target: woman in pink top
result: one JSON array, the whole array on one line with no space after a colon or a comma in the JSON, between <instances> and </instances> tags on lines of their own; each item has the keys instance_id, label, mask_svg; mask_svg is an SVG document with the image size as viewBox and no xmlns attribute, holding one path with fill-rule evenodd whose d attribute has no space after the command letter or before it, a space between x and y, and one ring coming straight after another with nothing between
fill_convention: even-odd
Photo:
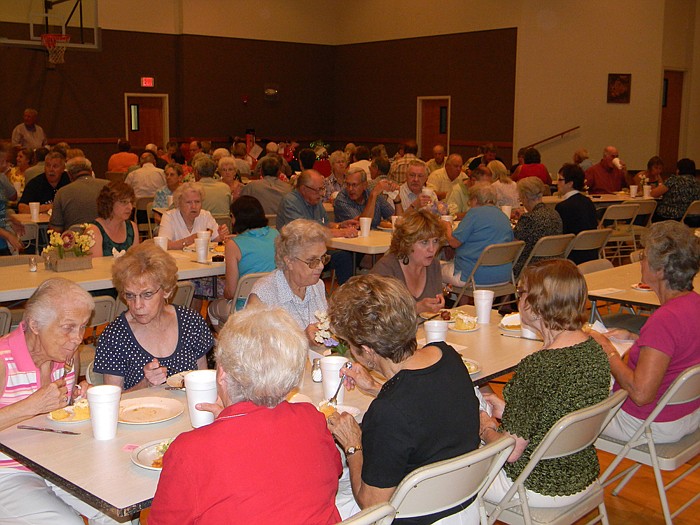
<instances>
[{"instance_id":1,"label":"woman in pink top","mask_svg":"<svg viewBox=\"0 0 700 525\"><path fill-rule=\"evenodd\" d=\"M700 295L693 290L693 280L700 267L700 239L686 226L674 221L665 221L651 225L641 263L642 281L650 286L657 295L661 305L651 316L642 328L639 336L622 329L612 330L606 334L623 339L635 339L626 364L605 336L593 334L608 353L612 373L615 379L614 391L623 388L629 392L629 397L603 434L617 439L628 440L652 411L673 381L685 370L700 363ZM700 422L700 399L690 403L668 406L660 413L651 427L654 443L674 442L698 429Z\"/></svg>"}]
</instances>

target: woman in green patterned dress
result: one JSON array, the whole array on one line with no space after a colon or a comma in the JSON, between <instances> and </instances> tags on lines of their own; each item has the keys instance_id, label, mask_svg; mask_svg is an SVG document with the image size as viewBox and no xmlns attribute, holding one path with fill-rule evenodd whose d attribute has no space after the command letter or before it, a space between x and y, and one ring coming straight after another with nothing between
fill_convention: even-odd
<instances>
[{"instance_id":1,"label":"woman in green patterned dress","mask_svg":"<svg viewBox=\"0 0 700 525\"><path fill-rule=\"evenodd\" d=\"M493 407L492 417L481 411L480 437L487 443L507 434L516 438L516 446L504 468L486 493L486 499L498 503L528 462L532 453L556 421L567 414L602 401L609 395L610 381L610 368L607 356L599 344L582 330L587 289L585 281L575 265L567 260L546 260L524 269L518 285L519 307L522 323L540 331L544 341L544 348L520 361L513 377L504 388L504 400L493 394L483 394ZM529 504L534 507L558 507L570 505L587 496L590 487L599 474L599 465L595 449L591 446L570 456L541 461L530 475L525 484Z\"/></svg>"}]
</instances>

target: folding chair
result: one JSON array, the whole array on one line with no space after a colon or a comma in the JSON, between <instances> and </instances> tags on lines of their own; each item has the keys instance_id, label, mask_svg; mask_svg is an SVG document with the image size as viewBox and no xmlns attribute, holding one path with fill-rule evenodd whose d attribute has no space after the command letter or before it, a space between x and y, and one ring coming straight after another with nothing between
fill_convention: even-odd
<instances>
[{"instance_id":1,"label":"folding chair","mask_svg":"<svg viewBox=\"0 0 700 525\"><path fill-rule=\"evenodd\" d=\"M158 225L156 223L154 219L153 207L154 203L153 200L147 204L146 209L147 221L149 234L149 238L153 238Z\"/></svg>"},{"instance_id":2,"label":"folding chair","mask_svg":"<svg viewBox=\"0 0 700 525\"><path fill-rule=\"evenodd\" d=\"M609 222L612 224L612 232L608 240L604 249L605 257L609 259L616 259L621 265L623 257L627 256L637 249L636 238L634 227L634 221L639 209L639 203L627 204L612 205L605 209L604 214L599 223L599 228L606 228ZM608 246L612 244L613 247L610 255Z\"/></svg>"},{"instance_id":3,"label":"folding chair","mask_svg":"<svg viewBox=\"0 0 700 525\"><path fill-rule=\"evenodd\" d=\"M0 307L0 336L6 335L10 331L12 318L12 315L9 309L5 307Z\"/></svg>"},{"instance_id":4,"label":"folding chair","mask_svg":"<svg viewBox=\"0 0 700 525\"><path fill-rule=\"evenodd\" d=\"M194 284L190 281L178 281L176 287L174 295L170 304L182 306L189 308L191 305L194 294Z\"/></svg>"},{"instance_id":5,"label":"folding chair","mask_svg":"<svg viewBox=\"0 0 700 525\"><path fill-rule=\"evenodd\" d=\"M596 250L598 254L598 259L604 259L603 249L612 233L612 229L608 228L602 228L604 229L588 230L584 230L578 233L567 249L565 257L569 258L570 254L575 251L583 251Z\"/></svg>"},{"instance_id":6,"label":"folding chair","mask_svg":"<svg viewBox=\"0 0 700 525\"><path fill-rule=\"evenodd\" d=\"M248 274L240 278L239 279L235 293L235 297L231 302L230 316L234 314L236 310L236 302L238 298L245 298L245 302L247 305L248 298L254 285L257 280L269 274L271 272L258 272Z\"/></svg>"},{"instance_id":7,"label":"folding chair","mask_svg":"<svg viewBox=\"0 0 700 525\"><path fill-rule=\"evenodd\" d=\"M512 241L507 243L495 244L487 246L481 254L457 297L455 305L459 305L462 298L465 294L469 297L473 297L474 290L490 290L494 291L494 302L493 306L500 306L517 302L517 299L509 299L508 296L515 294L516 288L515 278L511 269L511 278L509 282L486 285L476 283L474 277L480 267L500 266L506 264L514 264L519 257L525 245L525 241ZM495 298L502 298L502 301L496 301Z\"/></svg>"},{"instance_id":8,"label":"folding chair","mask_svg":"<svg viewBox=\"0 0 700 525\"><path fill-rule=\"evenodd\" d=\"M77 376L83 375L86 371L90 363L94 360L95 354L95 347L94 342L96 338L94 329L99 326L108 324L115 318L115 299L110 296L99 296L94 298L95 308L89 321L87 327L92 329L92 336L88 339L93 341L93 343L79 345L76 357L78 360L78 366L76 366L76 372Z\"/></svg>"},{"instance_id":9,"label":"folding chair","mask_svg":"<svg viewBox=\"0 0 700 525\"><path fill-rule=\"evenodd\" d=\"M384 523L391 523L396 513L395 509L388 503L381 503L365 509L340 523L339 525L381 525Z\"/></svg>"},{"instance_id":10,"label":"folding chair","mask_svg":"<svg viewBox=\"0 0 700 525\"><path fill-rule=\"evenodd\" d=\"M627 391L620 390L596 405L578 410L563 417L556 422L530 456L530 460L501 501L497 503L483 500L489 514L487 523L492 524L497 520L510 524L571 524L581 517L598 508L598 515L587 524L600 521L604 524L609 523L603 497L603 490L597 479L587 496L581 500L569 506L557 508L532 508L528 503L525 486L527 478L541 460L552 459L571 455L590 446L612 418L627 397Z\"/></svg>"},{"instance_id":11,"label":"folding chair","mask_svg":"<svg viewBox=\"0 0 700 525\"><path fill-rule=\"evenodd\" d=\"M22 242L23 250L27 253L40 253L39 246L40 228L38 224L31 222L23 223L24 233L18 236L19 240Z\"/></svg>"},{"instance_id":12,"label":"folding chair","mask_svg":"<svg viewBox=\"0 0 700 525\"><path fill-rule=\"evenodd\" d=\"M646 199L642 200L629 200L621 202L623 205L630 204L635 204L639 206L635 220L632 227L636 237L636 241L640 243L642 235L648 231L652 218L657 206L656 200L652 199Z\"/></svg>"},{"instance_id":13,"label":"folding chair","mask_svg":"<svg viewBox=\"0 0 700 525\"><path fill-rule=\"evenodd\" d=\"M230 215L215 215L213 216L219 226L223 224L227 226L227 227L230 233L232 229L232 220ZM224 239L219 239L222 240Z\"/></svg>"},{"instance_id":14,"label":"folding chair","mask_svg":"<svg viewBox=\"0 0 700 525\"><path fill-rule=\"evenodd\" d=\"M671 514L666 492L698 468L700 463L690 467L668 484L664 484L661 471L674 471L700 453L700 429L674 443L654 444L652 434L651 425L666 406L686 403L700 398L700 365L695 365L679 375L660 399L656 407L630 439L627 443L601 435L595 443L596 448L617 455L600 478L603 487L623 478L612 494L616 497L642 465L652 466L666 525L672 524L672 519L682 512L700 498L699 492ZM636 463L613 477L608 479L625 457Z\"/></svg>"},{"instance_id":15,"label":"folding chair","mask_svg":"<svg viewBox=\"0 0 700 525\"><path fill-rule=\"evenodd\" d=\"M692 216L700 216L700 200L696 200L691 203L685 212L680 222L686 224L686 219Z\"/></svg>"},{"instance_id":16,"label":"folding chair","mask_svg":"<svg viewBox=\"0 0 700 525\"><path fill-rule=\"evenodd\" d=\"M575 234L565 234L563 235L554 235L541 237L534 246L524 263L522 269L526 268L531 262L547 258L564 258L569 246L575 237Z\"/></svg>"},{"instance_id":17,"label":"folding chair","mask_svg":"<svg viewBox=\"0 0 700 525\"><path fill-rule=\"evenodd\" d=\"M466 454L419 468L405 477L398 486L389 503L396 509L396 518L407 518L423 516L449 509L473 497L477 498L472 504L481 508L481 500L485 491L495 478L515 446L514 438L504 436L500 439L481 448ZM380 524L387 524L391 522L388 518Z\"/></svg>"},{"instance_id":18,"label":"folding chair","mask_svg":"<svg viewBox=\"0 0 700 525\"><path fill-rule=\"evenodd\" d=\"M141 239L151 238L150 221L148 217L148 204L153 202L154 196L142 197L136 200L135 209L135 217L139 235ZM152 205L151 207L151 214L152 212Z\"/></svg>"}]
</instances>

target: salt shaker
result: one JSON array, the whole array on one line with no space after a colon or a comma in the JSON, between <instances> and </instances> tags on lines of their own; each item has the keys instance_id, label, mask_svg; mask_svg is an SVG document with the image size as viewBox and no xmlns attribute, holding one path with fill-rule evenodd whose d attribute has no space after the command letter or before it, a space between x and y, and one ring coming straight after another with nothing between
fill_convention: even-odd
<instances>
[{"instance_id":1,"label":"salt shaker","mask_svg":"<svg viewBox=\"0 0 700 525\"><path fill-rule=\"evenodd\" d=\"M32 272L36 272L37 270L37 260L35 256L31 256L28 261L29 271Z\"/></svg>"},{"instance_id":2,"label":"salt shaker","mask_svg":"<svg viewBox=\"0 0 700 525\"><path fill-rule=\"evenodd\" d=\"M312 381L318 383L322 382L322 373L320 363L320 358L313 359L311 377L312 375Z\"/></svg>"}]
</instances>

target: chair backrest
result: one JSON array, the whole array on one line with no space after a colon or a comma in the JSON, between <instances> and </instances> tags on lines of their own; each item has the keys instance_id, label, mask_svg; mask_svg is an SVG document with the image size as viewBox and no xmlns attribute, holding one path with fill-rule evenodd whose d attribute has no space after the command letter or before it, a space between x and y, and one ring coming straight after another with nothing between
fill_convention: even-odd
<instances>
[{"instance_id":1,"label":"chair backrest","mask_svg":"<svg viewBox=\"0 0 700 525\"><path fill-rule=\"evenodd\" d=\"M697 200L690 203L681 220L682 223L684 223L687 217L693 215L700 215L700 200Z\"/></svg>"},{"instance_id":2,"label":"chair backrest","mask_svg":"<svg viewBox=\"0 0 700 525\"><path fill-rule=\"evenodd\" d=\"M388 503L381 503L365 509L351 517L343 521L338 525L382 525L391 523L396 513L395 509Z\"/></svg>"},{"instance_id":3,"label":"chair backrest","mask_svg":"<svg viewBox=\"0 0 700 525\"><path fill-rule=\"evenodd\" d=\"M190 308L194 294L194 284L189 281L178 281L172 302L173 305L177 305L184 306Z\"/></svg>"},{"instance_id":4,"label":"chair backrest","mask_svg":"<svg viewBox=\"0 0 700 525\"><path fill-rule=\"evenodd\" d=\"M636 217L638 219L642 217L645 219L643 224L639 224L642 226L647 227L651 224L651 219L656 209L657 205L657 201L653 199L645 199L641 200L629 200L621 202L623 205L630 204L634 204L638 205L638 209Z\"/></svg>"},{"instance_id":5,"label":"chair backrest","mask_svg":"<svg viewBox=\"0 0 700 525\"><path fill-rule=\"evenodd\" d=\"M418 468L403 479L392 496L390 503L396 510L396 518L416 517L435 513L455 506L484 491L491 483L500 470L515 446L514 438L504 436L498 440L472 452L454 458Z\"/></svg>"},{"instance_id":6,"label":"chair backrest","mask_svg":"<svg viewBox=\"0 0 700 525\"><path fill-rule=\"evenodd\" d=\"M236 302L238 298L243 297L245 298L246 303L253 287L253 286L257 280L269 274L271 272L258 272L256 273L251 273L239 278L234 298L231 302L231 308L230 312L232 315L235 311Z\"/></svg>"},{"instance_id":7,"label":"chair backrest","mask_svg":"<svg viewBox=\"0 0 700 525\"><path fill-rule=\"evenodd\" d=\"M11 312L8 308L4 307L0 307L0 337L10 332L12 317Z\"/></svg>"},{"instance_id":8,"label":"chair backrest","mask_svg":"<svg viewBox=\"0 0 700 525\"><path fill-rule=\"evenodd\" d=\"M32 222L28 222L23 224L24 229L24 233L18 237L22 241L25 248L29 247L31 243L34 243L34 247L38 250L39 237L39 233L40 229L37 223Z\"/></svg>"},{"instance_id":9,"label":"chair backrest","mask_svg":"<svg viewBox=\"0 0 700 525\"><path fill-rule=\"evenodd\" d=\"M124 182L126 178L127 174L126 172L120 172L109 171L105 172L104 177L99 177L110 181L111 182Z\"/></svg>"},{"instance_id":10,"label":"chair backrest","mask_svg":"<svg viewBox=\"0 0 700 525\"><path fill-rule=\"evenodd\" d=\"M115 315L116 302L114 298L110 296L97 296L99 297L94 297L95 307L88 326L90 327L94 327L109 323L114 319Z\"/></svg>"},{"instance_id":11,"label":"chair backrest","mask_svg":"<svg viewBox=\"0 0 700 525\"><path fill-rule=\"evenodd\" d=\"M687 369L677 377L660 399L656 407L648 417L645 423L654 421L659 413L668 405L681 404L690 402L700 398L700 364Z\"/></svg>"},{"instance_id":12,"label":"chair backrest","mask_svg":"<svg viewBox=\"0 0 700 525\"><path fill-rule=\"evenodd\" d=\"M218 225L226 225L229 231L230 232L231 232L232 226L232 219L230 215L215 215L213 216L216 221Z\"/></svg>"},{"instance_id":13,"label":"chair backrest","mask_svg":"<svg viewBox=\"0 0 700 525\"><path fill-rule=\"evenodd\" d=\"M619 204L608 206L605 210L604 214L599 223L600 228L607 227L606 223L611 220L616 228L624 227L633 223L639 209L639 204L635 202L634 204Z\"/></svg>"},{"instance_id":14,"label":"chair backrest","mask_svg":"<svg viewBox=\"0 0 700 525\"><path fill-rule=\"evenodd\" d=\"M154 201L148 202L146 207L147 221L149 232L149 237L153 239L153 233L155 225L154 216L153 211Z\"/></svg>"},{"instance_id":15,"label":"chair backrest","mask_svg":"<svg viewBox=\"0 0 700 525\"><path fill-rule=\"evenodd\" d=\"M614 266L612 262L606 259L596 259L591 261L587 261L579 264L577 266L582 275L613 268Z\"/></svg>"},{"instance_id":16,"label":"chair backrest","mask_svg":"<svg viewBox=\"0 0 700 525\"><path fill-rule=\"evenodd\" d=\"M543 257L552 258L564 258L569 246L575 237L575 234L564 234L562 235L554 235L541 237L537 242L523 265L523 268L527 267L533 258L539 258Z\"/></svg>"},{"instance_id":17,"label":"chair backrest","mask_svg":"<svg viewBox=\"0 0 700 525\"><path fill-rule=\"evenodd\" d=\"M584 230L578 233L569 246L565 255L567 258L572 251L587 250L597 249L600 253L606 244L612 232L612 228L600 228L602 229L590 230Z\"/></svg>"}]
</instances>

